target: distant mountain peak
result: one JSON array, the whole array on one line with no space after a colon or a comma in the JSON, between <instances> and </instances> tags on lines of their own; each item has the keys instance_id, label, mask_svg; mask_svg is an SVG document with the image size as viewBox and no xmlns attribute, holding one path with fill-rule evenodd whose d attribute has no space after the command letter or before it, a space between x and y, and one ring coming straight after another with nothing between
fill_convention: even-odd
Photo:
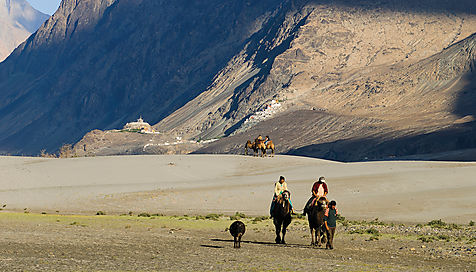
<instances>
[{"instance_id":1,"label":"distant mountain peak","mask_svg":"<svg viewBox=\"0 0 476 272\"><path fill-rule=\"evenodd\" d=\"M18 45L39 28L42 23L46 21L49 16L36 10L25 0L0 0L0 61L3 61Z\"/></svg>"}]
</instances>

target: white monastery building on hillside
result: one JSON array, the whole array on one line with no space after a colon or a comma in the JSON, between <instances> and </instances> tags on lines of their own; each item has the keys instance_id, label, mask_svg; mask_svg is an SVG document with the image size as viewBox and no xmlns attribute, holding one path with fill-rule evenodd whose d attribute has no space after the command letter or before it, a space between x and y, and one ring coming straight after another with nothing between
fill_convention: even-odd
<instances>
[{"instance_id":1,"label":"white monastery building on hillside","mask_svg":"<svg viewBox=\"0 0 476 272\"><path fill-rule=\"evenodd\" d=\"M126 124L123 128L125 130L130 130L128 131L135 130L139 130L140 132L147 133L153 133L155 132L151 125L143 120L141 116L136 122L131 122Z\"/></svg>"}]
</instances>

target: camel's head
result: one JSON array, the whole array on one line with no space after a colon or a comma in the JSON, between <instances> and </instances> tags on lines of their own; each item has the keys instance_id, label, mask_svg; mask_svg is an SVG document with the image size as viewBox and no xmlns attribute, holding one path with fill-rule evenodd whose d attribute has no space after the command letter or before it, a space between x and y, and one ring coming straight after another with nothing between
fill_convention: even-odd
<instances>
[{"instance_id":1,"label":"camel's head","mask_svg":"<svg viewBox=\"0 0 476 272\"><path fill-rule=\"evenodd\" d=\"M282 194L283 198L283 200L288 201L289 201L290 197L290 192L286 190L286 192L285 190Z\"/></svg>"},{"instance_id":2,"label":"camel's head","mask_svg":"<svg viewBox=\"0 0 476 272\"><path fill-rule=\"evenodd\" d=\"M320 197L318 201L316 201L315 205L318 206L320 206L321 209L326 209L328 204L328 200L324 197Z\"/></svg>"}]
</instances>

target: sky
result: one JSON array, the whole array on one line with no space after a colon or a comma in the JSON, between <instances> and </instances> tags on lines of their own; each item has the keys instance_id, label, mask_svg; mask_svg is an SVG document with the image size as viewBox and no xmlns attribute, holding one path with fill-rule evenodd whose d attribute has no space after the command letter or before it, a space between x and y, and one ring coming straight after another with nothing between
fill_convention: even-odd
<instances>
[{"instance_id":1,"label":"sky","mask_svg":"<svg viewBox=\"0 0 476 272\"><path fill-rule=\"evenodd\" d=\"M57 9L59 7L61 0L27 0L34 8L46 14L52 15Z\"/></svg>"}]
</instances>

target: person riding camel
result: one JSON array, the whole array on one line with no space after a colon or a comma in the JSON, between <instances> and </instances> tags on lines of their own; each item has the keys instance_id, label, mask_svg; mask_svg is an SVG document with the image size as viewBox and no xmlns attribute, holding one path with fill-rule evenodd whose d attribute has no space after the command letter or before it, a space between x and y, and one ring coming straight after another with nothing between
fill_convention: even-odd
<instances>
[{"instance_id":1,"label":"person riding camel","mask_svg":"<svg viewBox=\"0 0 476 272\"><path fill-rule=\"evenodd\" d=\"M311 197L305 205L303 215L306 215L310 209L310 208L314 202L314 201L319 199L324 196L327 200L328 188L326 182L325 184L325 179L324 177L320 177L317 182L314 183L311 192L312 190L312 195Z\"/></svg>"},{"instance_id":2,"label":"person riding camel","mask_svg":"<svg viewBox=\"0 0 476 272\"><path fill-rule=\"evenodd\" d=\"M263 141L263 137L260 135L255 139L255 143L259 143L259 142Z\"/></svg>"},{"instance_id":3,"label":"person riding camel","mask_svg":"<svg viewBox=\"0 0 476 272\"><path fill-rule=\"evenodd\" d=\"M269 136L266 136L264 140L265 147L267 145L270 140Z\"/></svg>"},{"instance_id":4,"label":"person riding camel","mask_svg":"<svg viewBox=\"0 0 476 272\"><path fill-rule=\"evenodd\" d=\"M275 186L274 193L270 209L270 214L272 218L273 216L273 211L277 200L279 196L283 194L283 192L288 191L287 187L287 183L285 182L285 178L282 176L280 176L279 181L275 183ZM293 205L292 204L290 200L289 200L291 207L292 213L294 213Z\"/></svg>"}]
</instances>

